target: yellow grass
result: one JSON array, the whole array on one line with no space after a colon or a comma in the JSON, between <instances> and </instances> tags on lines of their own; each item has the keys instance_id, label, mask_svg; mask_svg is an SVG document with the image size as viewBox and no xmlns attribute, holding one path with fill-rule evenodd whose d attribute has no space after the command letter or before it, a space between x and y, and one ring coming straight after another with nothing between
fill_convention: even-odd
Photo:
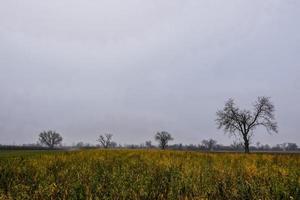
<instances>
[{"instance_id":1,"label":"yellow grass","mask_svg":"<svg viewBox=\"0 0 300 200\"><path fill-rule=\"evenodd\" d=\"M53 154L44 153L27 156L18 155L11 158L7 156L0 159L0 199L300 199L300 154L252 154L248 155L236 153L207 153L176 151L142 150L83 150L72 152L60 152Z\"/></svg>"}]
</instances>

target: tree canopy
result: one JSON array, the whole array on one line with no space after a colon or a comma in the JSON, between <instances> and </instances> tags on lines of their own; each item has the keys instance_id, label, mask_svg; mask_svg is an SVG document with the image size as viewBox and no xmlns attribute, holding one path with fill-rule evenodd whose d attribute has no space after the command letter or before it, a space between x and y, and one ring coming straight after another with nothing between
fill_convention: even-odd
<instances>
[{"instance_id":1,"label":"tree canopy","mask_svg":"<svg viewBox=\"0 0 300 200\"><path fill-rule=\"evenodd\" d=\"M269 97L258 97L257 101L253 104L253 111L248 110L244 109L242 110L236 106L233 99L229 99L226 103L224 109L217 111L217 117L216 122L219 129L223 129L225 133L227 133L240 136L244 142L245 153L249 153L249 144L253 135L254 131L257 127L262 126L266 128L269 133L275 132L276 134L278 131L277 124L274 114L275 110L274 106Z\"/></svg>"}]
</instances>

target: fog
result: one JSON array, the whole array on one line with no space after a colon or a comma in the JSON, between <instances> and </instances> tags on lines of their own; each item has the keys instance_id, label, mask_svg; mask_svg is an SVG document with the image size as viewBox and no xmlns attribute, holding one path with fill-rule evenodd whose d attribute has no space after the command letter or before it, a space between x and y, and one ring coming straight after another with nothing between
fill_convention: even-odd
<instances>
[{"instance_id":1,"label":"fog","mask_svg":"<svg viewBox=\"0 0 300 200\"><path fill-rule=\"evenodd\" d=\"M233 140L216 128L215 119L217 110L222 108L227 98L234 98L237 104L243 108L250 108L258 96L269 96L276 107L276 117L279 127L279 133L272 136L263 129L257 129L253 142L275 144L285 142L295 142L300 144L300 137L298 128L300 109L300 2L296 0L264 0L241 1L231 0L224 1L184 0L149 1L131 0L103 0L99 1L59 0L46 1L30 0L8 0L0 3L0 144L36 143L39 132L50 129L55 130L63 135L65 145L81 141L95 143L99 134L112 133L115 141L122 144L134 143L139 144L147 140L153 140L155 132L163 130L170 132L175 139L173 143L199 144L202 139L213 138L224 144L230 144Z\"/></svg>"}]
</instances>

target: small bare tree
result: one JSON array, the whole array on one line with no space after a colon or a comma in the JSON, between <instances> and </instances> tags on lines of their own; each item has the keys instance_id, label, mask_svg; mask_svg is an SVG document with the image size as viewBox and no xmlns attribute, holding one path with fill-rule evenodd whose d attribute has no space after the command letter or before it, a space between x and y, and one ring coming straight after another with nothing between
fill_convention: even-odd
<instances>
[{"instance_id":1,"label":"small bare tree","mask_svg":"<svg viewBox=\"0 0 300 200\"><path fill-rule=\"evenodd\" d=\"M231 148L237 151L240 151L244 149L244 146L242 142L237 141L233 141L233 142L230 146Z\"/></svg>"},{"instance_id":2,"label":"small bare tree","mask_svg":"<svg viewBox=\"0 0 300 200\"><path fill-rule=\"evenodd\" d=\"M202 144L204 148L211 151L212 150L216 147L217 143L217 141L212 139L207 139L209 140L202 140Z\"/></svg>"},{"instance_id":3,"label":"small bare tree","mask_svg":"<svg viewBox=\"0 0 300 200\"><path fill-rule=\"evenodd\" d=\"M160 148L164 150L166 148L169 141L173 140L173 139L170 133L166 132L167 131L163 131L161 132L157 132L155 136L155 141L156 139L159 143Z\"/></svg>"},{"instance_id":4,"label":"small bare tree","mask_svg":"<svg viewBox=\"0 0 300 200\"><path fill-rule=\"evenodd\" d=\"M242 138L244 142L244 147L245 153L249 153L249 146L254 129L258 127L258 126L262 126L266 128L269 133L278 132L277 128L277 124L275 120L274 114L275 108L274 110L274 105L270 102L270 98L266 97L259 97L255 103L253 112L246 110L240 110L235 104L233 99L229 99L226 103L224 109L217 111L217 117L216 122L219 129L223 128L225 132L234 135L236 135Z\"/></svg>"},{"instance_id":5,"label":"small bare tree","mask_svg":"<svg viewBox=\"0 0 300 200\"><path fill-rule=\"evenodd\" d=\"M112 136L114 135L110 134L103 134L105 135L100 135L97 141L100 142L100 143L103 148L107 148L111 147L113 142L112 141Z\"/></svg>"},{"instance_id":6,"label":"small bare tree","mask_svg":"<svg viewBox=\"0 0 300 200\"><path fill-rule=\"evenodd\" d=\"M152 148L152 142L150 140L145 142L145 146L148 148Z\"/></svg>"},{"instance_id":7,"label":"small bare tree","mask_svg":"<svg viewBox=\"0 0 300 200\"><path fill-rule=\"evenodd\" d=\"M57 145L61 144L61 143L63 139L60 135L60 134L54 131L48 130L50 131L44 131L39 134L39 139L40 143L45 145L49 147L49 148L53 148Z\"/></svg>"}]
</instances>

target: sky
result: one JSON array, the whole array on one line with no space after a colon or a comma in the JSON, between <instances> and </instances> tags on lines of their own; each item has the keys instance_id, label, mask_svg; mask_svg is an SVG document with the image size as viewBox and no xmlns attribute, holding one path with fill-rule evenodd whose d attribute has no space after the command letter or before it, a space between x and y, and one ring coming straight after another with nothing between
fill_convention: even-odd
<instances>
[{"instance_id":1,"label":"sky","mask_svg":"<svg viewBox=\"0 0 300 200\"><path fill-rule=\"evenodd\" d=\"M172 143L199 144L203 139L214 138L220 143L230 144L234 141L215 126L216 111L223 108L224 103L232 97L241 108L250 109L258 96L269 96L276 107L275 113L279 128L279 134L269 135L263 127L256 130L253 142L267 143L273 145L285 142L294 142L300 144L299 120L300 108L300 0L225 0L148 0L53 0L49 1L31 0L11 0L0 2L0 144L36 143L39 133L44 130L55 130L63 136L65 144L73 144L81 141L95 144L99 134L112 133L114 141L121 144L139 144L149 140L154 141L154 134L158 131L169 131L175 139Z\"/></svg>"}]
</instances>

